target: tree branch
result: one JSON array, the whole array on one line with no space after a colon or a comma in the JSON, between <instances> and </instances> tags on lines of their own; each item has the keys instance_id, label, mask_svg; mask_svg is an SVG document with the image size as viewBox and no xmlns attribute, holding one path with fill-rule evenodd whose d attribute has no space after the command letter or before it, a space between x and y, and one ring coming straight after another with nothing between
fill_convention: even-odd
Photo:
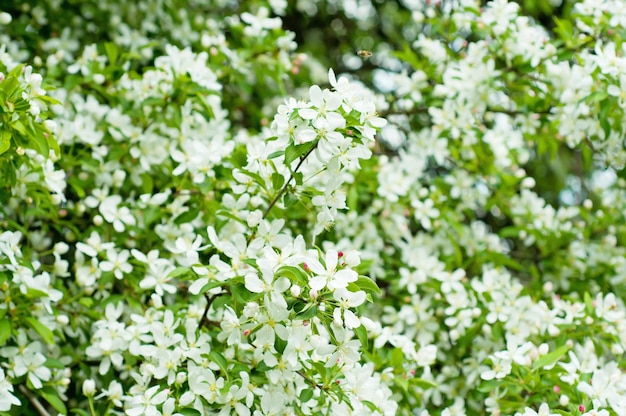
<instances>
[{"instance_id":1,"label":"tree branch","mask_svg":"<svg viewBox=\"0 0 626 416\"><path fill-rule=\"evenodd\" d=\"M41 403L38 398L33 395L23 384L18 385L18 390L27 397L30 402L41 416L52 416Z\"/></svg>"}]
</instances>

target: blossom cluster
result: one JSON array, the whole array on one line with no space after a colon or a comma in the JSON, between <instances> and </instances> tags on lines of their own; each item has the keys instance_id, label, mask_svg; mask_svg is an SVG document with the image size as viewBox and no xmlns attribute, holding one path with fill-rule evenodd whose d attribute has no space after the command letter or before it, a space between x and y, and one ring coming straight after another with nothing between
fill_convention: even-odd
<instances>
[{"instance_id":1,"label":"blossom cluster","mask_svg":"<svg viewBox=\"0 0 626 416\"><path fill-rule=\"evenodd\" d=\"M64 11L62 2L40 0L0 12L0 406L0 414L157 415L470 415L618 415L626 413L626 382L622 357L626 348L626 283L624 145L624 9L617 0L583 1L561 8L553 28L543 25L517 2L462 0L440 2L304 1L206 2L198 1L86 2ZM350 36L373 51L362 55L318 48L325 32L300 27L297 35L286 27L326 17L335 37ZM384 36L402 33L404 45Z\"/></svg>"}]
</instances>

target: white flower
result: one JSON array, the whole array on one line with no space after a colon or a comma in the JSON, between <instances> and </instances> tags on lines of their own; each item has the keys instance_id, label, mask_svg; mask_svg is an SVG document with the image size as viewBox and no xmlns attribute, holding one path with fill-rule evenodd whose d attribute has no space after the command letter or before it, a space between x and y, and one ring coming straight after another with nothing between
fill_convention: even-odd
<instances>
[{"instance_id":1,"label":"white flower","mask_svg":"<svg viewBox=\"0 0 626 416\"><path fill-rule=\"evenodd\" d=\"M103 271L108 272L112 271L117 279L122 279L125 272L127 274L133 271L132 265L128 262L130 255L129 250L123 250L118 252L114 249L107 249L107 260L101 262L100 267Z\"/></svg>"},{"instance_id":2,"label":"white flower","mask_svg":"<svg viewBox=\"0 0 626 416\"><path fill-rule=\"evenodd\" d=\"M434 364L438 350L436 345L427 345L420 348L416 354L415 359L417 365L421 367L425 367Z\"/></svg>"},{"instance_id":3,"label":"white flower","mask_svg":"<svg viewBox=\"0 0 626 416\"><path fill-rule=\"evenodd\" d=\"M124 232L127 225L135 225L136 221L129 208L124 206L118 207L122 200L121 196L117 195L113 195L105 198L101 203L99 208L100 212L106 221L113 224L115 231L120 232Z\"/></svg>"},{"instance_id":4,"label":"white flower","mask_svg":"<svg viewBox=\"0 0 626 416\"><path fill-rule=\"evenodd\" d=\"M0 411L8 412L13 405L20 405L21 403L19 399L12 394L13 390L13 386L10 382L5 379L5 375L4 370L0 367Z\"/></svg>"},{"instance_id":5,"label":"white flower","mask_svg":"<svg viewBox=\"0 0 626 416\"><path fill-rule=\"evenodd\" d=\"M311 120L315 121L321 119L325 119L334 125L345 125L345 120L343 116L336 111L342 105L342 100L340 95L327 89L322 90L319 86L314 85L309 88L310 101L313 107L309 108L303 108L298 110L299 116L306 120Z\"/></svg>"},{"instance_id":6,"label":"white flower","mask_svg":"<svg viewBox=\"0 0 626 416\"><path fill-rule=\"evenodd\" d=\"M269 18L269 10L265 7L260 7L256 16L248 12L241 13L241 20L249 25L244 29L244 33L248 36L253 37L257 37L263 35L263 31L280 28L282 24L282 20L278 17L274 18Z\"/></svg>"},{"instance_id":7,"label":"white flower","mask_svg":"<svg viewBox=\"0 0 626 416\"><path fill-rule=\"evenodd\" d=\"M102 393L93 399L97 400L103 397L107 397L113 404L118 407L122 407L122 399L124 398L122 385L118 381L114 380L109 384L109 389L102 389Z\"/></svg>"},{"instance_id":8,"label":"white flower","mask_svg":"<svg viewBox=\"0 0 626 416\"><path fill-rule=\"evenodd\" d=\"M170 282L172 278L167 275L177 268L168 260L159 258L149 263L148 271L146 275L139 284L141 288L146 289L154 288L154 290L158 295L163 296L165 292L172 294L176 293L177 287Z\"/></svg>"},{"instance_id":9,"label":"white flower","mask_svg":"<svg viewBox=\"0 0 626 416\"><path fill-rule=\"evenodd\" d=\"M10 231L4 231L0 236L0 254L4 254L8 258L12 265L17 265L16 259L22 257L22 253L20 247L20 241L22 237L22 233L18 231L14 232Z\"/></svg>"},{"instance_id":10,"label":"white flower","mask_svg":"<svg viewBox=\"0 0 626 416\"><path fill-rule=\"evenodd\" d=\"M524 413L516 413L516 416L557 416L560 414L558 413L551 413L549 407L547 403L543 403L539 408L538 412L529 407L526 407Z\"/></svg>"},{"instance_id":11,"label":"white flower","mask_svg":"<svg viewBox=\"0 0 626 416\"><path fill-rule=\"evenodd\" d=\"M345 327L350 329L359 327L361 323L359 319L356 315L350 308L355 308L365 302L366 295L365 291L351 292L344 288L337 288L333 294L334 299L339 302L339 307L335 308L333 312L334 322L341 327L345 321Z\"/></svg>"},{"instance_id":12,"label":"white flower","mask_svg":"<svg viewBox=\"0 0 626 416\"><path fill-rule=\"evenodd\" d=\"M511 372L512 368L512 359L506 357L497 352L490 356L492 363L492 367L488 370L481 373L481 378L488 381L494 379L500 380L507 376Z\"/></svg>"},{"instance_id":13,"label":"white flower","mask_svg":"<svg viewBox=\"0 0 626 416\"><path fill-rule=\"evenodd\" d=\"M315 275L309 280L309 286L313 289L318 291L327 286L331 291L340 288L345 288L348 284L357 280L359 275L354 271L348 268L337 270L338 260L338 252L335 250L330 250L326 253L325 260L325 267L317 260L312 259L307 265Z\"/></svg>"},{"instance_id":14,"label":"white flower","mask_svg":"<svg viewBox=\"0 0 626 416\"><path fill-rule=\"evenodd\" d=\"M431 219L435 219L439 217L440 213L438 209L434 207L434 201L431 199L427 199L423 201L415 199L411 201L411 205L414 209L414 216L416 220L420 222L420 223L424 229L429 230L432 228L432 224Z\"/></svg>"},{"instance_id":15,"label":"white flower","mask_svg":"<svg viewBox=\"0 0 626 416\"><path fill-rule=\"evenodd\" d=\"M162 403L168 398L169 390L165 390L159 391L160 386L153 386L146 390L143 394L130 397L127 403L127 408L125 413L129 416L162 416L156 406Z\"/></svg>"}]
</instances>

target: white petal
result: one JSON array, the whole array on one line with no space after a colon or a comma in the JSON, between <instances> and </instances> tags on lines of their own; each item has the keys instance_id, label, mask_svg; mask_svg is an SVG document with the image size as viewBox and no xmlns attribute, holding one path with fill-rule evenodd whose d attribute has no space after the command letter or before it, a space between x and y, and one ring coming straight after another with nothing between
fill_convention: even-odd
<instances>
[{"instance_id":1,"label":"white petal","mask_svg":"<svg viewBox=\"0 0 626 416\"><path fill-rule=\"evenodd\" d=\"M360 320L357 317L353 312L349 310L345 310L344 313L345 325L347 328L351 328L351 329L359 327L361 324Z\"/></svg>"},{"instance_id":2,"label":"white petal","mask_svg":"<svg viewBox=\"0 0 626 416\"><path fill-rule=\"evenodd\" d=\"M265 288L264 284L255 273L248 273L245 277L245 288L254 293L260 293L264 292Z\"/></svg>"},{"instance_id":3,"label":"white petal","mask_svg":"<svg viewBox=\"0 0 626 416\"><path fill-rule=\"evenodd\" d=\"M332 87L336 86L337 82L334 72L332 68L329 68L328 74L330 85L334 86Z\"/></svg>"},{"instance_id":4,"label":"white petal","mask_svg":"<svg viewBox=\"0 0 626 416\"><path fill-rule=\"evenodd\" d=\"M193 294L193 295L197 295L200 291L204 285L205 285L209 282L209 278L201 278L197 280L189 287L189 292Z\"/></svg>"}]
</instances>

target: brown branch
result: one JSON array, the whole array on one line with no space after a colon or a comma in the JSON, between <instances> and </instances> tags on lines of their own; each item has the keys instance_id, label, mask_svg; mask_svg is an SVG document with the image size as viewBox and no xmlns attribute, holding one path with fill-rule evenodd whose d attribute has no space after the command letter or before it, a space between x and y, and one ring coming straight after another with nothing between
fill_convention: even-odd
<instances>
[{"instance_id":1,"label":"brown branch","mask_svg":"<svg viewBox=\"0 0 626 416\"><path fill-rule=\"evenodd\" d=\"M27 397L30 402L41 416L52 416L35 396L22 384L18 385L18 390Z\"/></svg>"},{"instance_id":2,"label":"brown branch","mask_svg":"<svg viewBox=\"0 0 626 416\"><path fill-rule=\"evenodd\" d=\"M212 304L217 297L217 295L212 297L211 297L206 293L205 292L204 296L207 301L207 305L206 306L200 322L199 327L201 327L205 325L206 324L210 324L214 325L219 326L219 323L215 321L208 319L207 315Z\"/></svg>"}]
</instances>

